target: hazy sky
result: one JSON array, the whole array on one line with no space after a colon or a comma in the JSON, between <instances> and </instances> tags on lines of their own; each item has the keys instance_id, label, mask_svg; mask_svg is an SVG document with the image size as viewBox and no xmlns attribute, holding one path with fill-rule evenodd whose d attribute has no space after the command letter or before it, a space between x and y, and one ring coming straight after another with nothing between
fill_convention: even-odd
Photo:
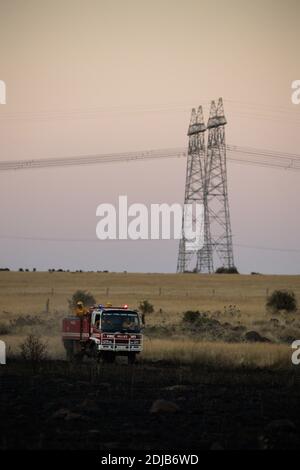
<instances>
[{"instance_id":1,"label":"hazy sky","mask_svg":"<svg viewBox=\"0 0 300 470\"><path fill-rule=\"evenodd\" d=\"M209 100L223 96L228 120L227 141L231 144L278 150L300 154L300 107L291 104L291 82L300 78L300 0L184 0L138 0L0 0L0 78L7 84L7 105L0 105L0 160L43 158L187 146L186 134L191 107L203 103L207 117ZM0 173L0 237L21 237L80 239L95 239L96 207L102 202L115 203L119 194L127 194L130 202L184 202L185 160L167 160L55 169ZM300 273L299 212L299 183L300 173L228 163L229 193L236 264L242 272L257 271L269 273ZM106 242L78 242L12 239L1 238L0 243L0 266L37 268L96 269L175 272L178 242L174 241ZM238 246L247 245L299 251L270 251Z\"/></svg>"}]
</instances>

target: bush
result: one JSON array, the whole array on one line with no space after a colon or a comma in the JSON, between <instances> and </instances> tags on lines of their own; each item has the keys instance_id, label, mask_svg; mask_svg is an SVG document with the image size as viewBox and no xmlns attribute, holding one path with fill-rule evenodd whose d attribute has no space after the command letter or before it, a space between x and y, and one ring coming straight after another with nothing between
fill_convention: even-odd
<instances>
[{"instance_id":1,"label":"bush","mask_svg":"<svg viewBox=\"0 0 300 470\"><path fill-rule=\"evenodd\" d=\"M1 323L0 324L0 335L7 335L11 333L11 328L7 324Z\"/></svg>"},{"instance_id":2,"label":"bush","mask_svg":"<svg viewBox=\"0 0 300 470\"><path fill-rule=\"evenodd\" d=\"M138 307L142 314L142 323L145 324L145 319L146 315L150 314L154 312L154 307L148 300L144 300L140 302L139 307Z\"/></svg>"},{"instance_id":3,"label":"bush","mask_svg":"<svg viewBox=\"0 0 300 470\"><path fill-rule=\"evenodd\" d=\"M187 329L189 331L195 332L199 334L205 332L205 334L219 335L221 326L220 322L214 318L210 317L210 312L190 311L186 311L183 315L183 324Z\"/></svg>"},{"instance_id":4,"label":"bush","mask_svg":"<svg viewBox=\"0 0 300 470\"><path fill-rule=\"evenodd\" d=\"M73 295L71 299L68 300L69 305L70 309L74 309L77 303L77 302L81 301L85 307L90 307L96 304L96 300L94 296L89 292L81 290L77 290Z\"/></svg>"},{"instance_id":5,"label":"bush","mask_svg":"<svg viewBox=\"0 0 300 470\"><path fill-rule=\"evenodd\" d=\"M140 309L142 313L146 314L150 314L154 312L154 306L147 300L143 300L139 305L139 309Z\"/></svg>"},{"instance_id":6,"label":"bush","mask_svg":"<svg viewBox=\"0 0 300 470\"><path fill-rule=\"evenodd\" d=\"M224 315L228 315L232 317L240 317L241 315L240 309L235 305L230 305L228 306L224 306Z\"/></svg>"},{"instance_id":7,"label":"bush","mask_svg":"<svg viewBox=\"0 0 300 470\"><path fill-rule=\"evenodd\" d=\"M183 322L191 324L194 324L198 322L200 318L200 312L198 311L185 311L183 315Z\"/></svg>"},{"instance_id":8,"label":"bush","mask_svg":"<svg viewBox=\"0 0 300 470\"><path fill-rule=\"evenodd\" d=\"M39 326L43 324L43 320L36 316L26 315L21 315L12 320L10 320L10 327L14 329L17 328L22 328L26 326Z\"/></svg>"},{"instance_id":9,"label":"bush","mask_svg":"<svg viewBox=\"0 0 300 470\"><path fill-rule=\"evenodd\" d=\"M32 334L30 334L26 339L20 346L21 351L21 355L24 360L29 362L33 365L37 365L39 363L43 361L47 358L47 344L42 342L40 339L40 337Z\"/></svg>"},{"instance_id":10,"label":"bush","mask_svg":"<svg viewBox=\"0 0 300 470\"><path fill-rule=\"evenodd\" d=\"M290 291L280 290L275 290L268 298L266 304L267 309L276 312L281 311L279 310L284 310L288 312L293 312L297 310L297 301L294 292Z\"/></svg>"},{"instance_id":11,"label":"bush","mask_svg":"<svg viewBox=\"0 0 300 470\"><path fill-rule=\"evenodd\" d=\"M238 269L234 266L227 268L223 266L221 267L220 267L214 272L217 274L239 274Z\"/></svg>"}]
</instances>

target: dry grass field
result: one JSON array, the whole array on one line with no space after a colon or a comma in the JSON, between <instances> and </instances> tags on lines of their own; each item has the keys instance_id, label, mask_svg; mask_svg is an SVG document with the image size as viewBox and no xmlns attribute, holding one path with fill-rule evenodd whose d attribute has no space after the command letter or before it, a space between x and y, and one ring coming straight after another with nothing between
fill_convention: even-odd
<instances>
[{"instance_id":1,"label":"dry grass field","mask_svg":"<svg viewBox=\"0 0 300 470\"><path fill-rule=\"evenodd\" d=\"M293 290L300 299L300 277L217 275L212 276L186 275L90 273L24 273L0 272L0 338L5 340L9 349L7 366L0 367L1 396L0 405L0 449L89 449L106 452L116 449L164 450L219 449L299 449L300 443L300 369L291 364L291 338L300 338L300 312L271 314L265 310L266 295L276 289ZM90 291L99 303L128 304L135 309L141 300L146 299L154 305L155 311L146 320L144 350L136 365L130 366L122 357L113 365L86 359L82 363L66 361L60 335L61 318L68 313L68 300L78 288ZM21 357L19 347L29 333L39 334L43 342L47 342L48 360L35 364ZM183 322L183 313L188 310L203 312L198 323ZM259 342L251 342L247 336L252 330L261 335ZM50 310L46 314L47 302Z\"/></svg>"},{"instance_id":2,"label":"dry grass field","mask_svg":"<svg viewBox=\"0 0 300 470\"><path fill-rule=\"evenodd\" d=\"M265 304L267 295L276 289L293 290L300 300L300 276L226 275L198 275L106 273L74 273L0 272L0 325L8 325L11 320L24 315L37 316L45 325L41 328L37 326L26 326L18 328L5 336L5 340L12 351L16 351L23 338L31 331L39 333L47 340L50 354L57 358L62 357L64 353L59 334L61 318L68 312L68 300L77 289L87 290L93 294L99 303L111 302L115 305L127 304L136 309L141 300L147 299L155 306L155 312L147 317L147 323L144 358L158 360L171 359L185 362L197 360L207 362L221 361L239 365L251 365L266 366L290 363L290 349L289 338L300 338L300 314L284 314L277 315L274 323L274 315L266 312ZM232 338L228 345L223 336L213 338L202 331L200 337L197 332L187 335L181 331L182 314L187 310L199 310L207 313L208 317L217 318L226 328L257 331L268 338L274 344L249 344ZM49 302L49 313L46 313L46 302Z\"/></svg>"},{"instance_id":3,"label":"dry grass field","mask_svg":"<svg viewBox=\"0 0 300 470\"><path fill-rule=\"evenodd\" d=\"M261 275L253 276L239 275L147 274L111 273L52 273L0 272L0 314L39 314L44 311L46 302L49 297L51 312L67 310L67 299L78 289L90 290L99 302L109 301L115 304L127 303L135 308L140 300L146 298L155 305L157 312L161 308L172 320L180 312L190 309L213 310L221 309L226 305L234 304L239 306L244 316L254 319L262 318L265 314L265 301L267 293L277 289L286 289L295 291L296 295L300 298L300 276L265 276Z\"/></svg>"}]
</instances>

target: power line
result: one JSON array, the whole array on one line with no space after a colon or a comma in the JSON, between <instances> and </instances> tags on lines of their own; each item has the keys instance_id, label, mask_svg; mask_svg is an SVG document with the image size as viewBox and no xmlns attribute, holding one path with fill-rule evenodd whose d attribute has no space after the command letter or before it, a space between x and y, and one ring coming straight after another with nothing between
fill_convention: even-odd
<instances>
[{"instance_id":1,"label":"power line","mask_svg":"<svg viewBox=\"0 0 300 470\"><path fill-rule=\"evenodd\" d=\"M187 157L187 148L170 148L168 149L142 150L143 151L115 153L75 156L69 157L5 161L0 162L0 171L38 169L88 165L97 164L118 163L143 160L149 160ZM226 147L229 154L228 160L238 163L256 165L260 166L278 168L294 171L300 171L300 154L281 152L263 149L257 149L253 147L247 147L228 145Z\"/></svg>"},{"instance_id":2,"label":"power line","mask_svg":"<svg viewBox=\"0 0 300 470\"><path fill-rule=\"evenodd\" d=\"M240 106L244 109L246 108L259 110L265 112L284 113L300 117L299 108L291 103L291 101L289 105L278 104L258 103L236 100L225 99L224 102L226 102L226 106L230 105L235 106Z\"/></svg>"},{"instance_id":3,"label":"power line","mask_svg":"<svg viewBox=\"0 0 300 470\"><path fill-rule=\"evenodd\" d=\"M53 237L42 237L26 236L22 236L0 235L0 240L8 240L31 241L51 242L66 243L72 242L77 243L99 243L99 240L95 238L75 238ZM288 248L262 246L243 244L234 243L233 246L235 247L249 249L254 250L258 250L276 252L281 252L300 253L300 249L295 248L287 249Z\"/></svg>"},{"instance_id":4,"label":"power line","mask_svg":"<svg viewBox=\"0 0 300 470\"><path fill-rule=\"evenodd\" d=\"M0 119L1 122L21 121L25 120L30 121L42 121L72 119L97 119L98 115L109 114L139 113L176 112L189 112L192 106L191 103L180 103L164 103L148 104L130 105L98 106L82 108L37 110L10 111L1 114ZM247 118L252 117L256 119L263 119L273 121L291 122L296 123L300 121L300 113L295 107L262 103L253 103L236 100L225 99L225 102L229 110L229 114L234 114ZM203 104L207 105L211 102L207 100L202 100ZM288 121L291 117L294 121Z\"/></svg>"},{"instance_id":5,"label":"power line","mask_svg":"<svg viewBox=\"0 0 300 470\"><path fill-rule=\"evenodd\" d=\"M267 251L276 252L285 252L296 253L300 253L300 249L293 248L289 249L277 247L256 246L252 245L238 244L234 244L235 247L243 248L247 249Z\"/></svg>"},{"instance_id":6,"label":"power line","mask_svg":"<svg viewBox=\"0 0 300 470\"><path fill-rule=\"evenodd\" d=\"M70 243L68 242L83 243L81 242L87 243L85 242L92 243L99 243L99 240L95 238L96 239L86 238L68 238L58 237L60 238L52 237L45 237L23 236L16 236L4 235L0 235L0 239L3 240L13 240L28 241L59 242L65 242Z\"/></svg>"}]
</instances>

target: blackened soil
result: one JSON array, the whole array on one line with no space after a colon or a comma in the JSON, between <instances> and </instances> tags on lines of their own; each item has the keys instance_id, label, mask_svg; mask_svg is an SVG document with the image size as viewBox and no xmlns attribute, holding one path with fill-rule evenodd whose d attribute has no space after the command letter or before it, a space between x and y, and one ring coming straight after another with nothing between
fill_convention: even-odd
<instances>
[{"instance_id":1,"label":"blackened soil","mask_svg":"<svg viewBox=\"0 0 300 470\"><path fill-rule=\"evenodd\" d=\"M37 369L29 365L15 362L0 368L0 449L91 449L95 450L132 449L150 450L155 449L203 449L300 448L300 372L296 367L287 371L245 370L216 370L158 364L116 365L98 365L90 364L72 365L62 362L50 362ZM178 410L167 411L162 409L157 413L150 413L151 405L159 398L177 404Z\"/></svg>"}]
</instances>

